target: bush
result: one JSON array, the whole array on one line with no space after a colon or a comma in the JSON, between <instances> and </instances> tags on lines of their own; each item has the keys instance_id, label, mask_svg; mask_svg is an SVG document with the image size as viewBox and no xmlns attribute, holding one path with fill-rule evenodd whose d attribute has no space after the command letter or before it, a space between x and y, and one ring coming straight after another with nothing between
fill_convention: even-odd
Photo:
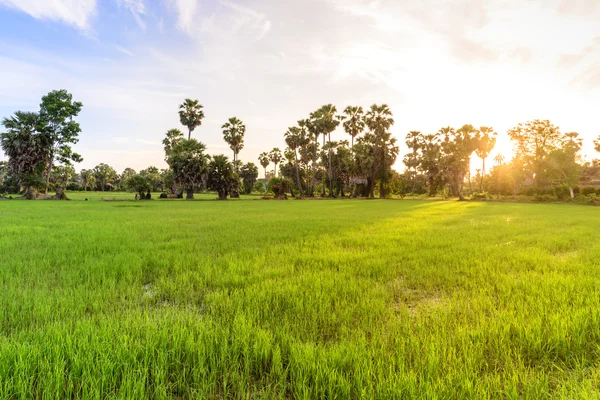
<instances>
[{"instance_id":1,"label":"bush","mask_svg":"<svg viewBox=\"0 0 600 400\"><path fill-rule=\"evenodd\" d=\"M268 183L267 187L268 191L273 193L276 200L277 199L281 199L286 198L284 185L285 185L284 181L280 178L271 178Z\"/></svg>"},{"instance_id":2,"label":"bush","mask_svg":"<svg viewBox=\"0 0 600 400\"><path fill-rule=\"evenodd\" d=\"M534 199L535 201L544 203L553 202L557 200L557 198L548 194L539 194L534 197Z\"/></svg>"},{"instance_id":3,"label":"bush","mask_svg":"<svg viewBox=\"0 0 600 400\"><path fill-rule=\"evenodd\" d=\"M593 187L582 187L580 191L581 194L587 196L593 194L595 195L596 193L596 189Z\"/></svg>"},{"instance_id":4,"label":"bush","mask_svg":"<svg viewBox=\"0 0 600 400\"><path fill-rule=\"evenodd\" d=\"M471 199L474 200L488 200L492 199L492 196L487 192L476 192L472 194Z\"/></svg>"},{"instance_id":5,"label":"bush","mask_svg":"<svg viewBox=\"0 0 600 400\"><path fill-rule=\"evenodd\" d=\"M564 186L559 186L554 188L554 193L558 200L562 201L563 200L570 198L570 192L568 187L563 185Z\"/></svg>"}]
</instances>

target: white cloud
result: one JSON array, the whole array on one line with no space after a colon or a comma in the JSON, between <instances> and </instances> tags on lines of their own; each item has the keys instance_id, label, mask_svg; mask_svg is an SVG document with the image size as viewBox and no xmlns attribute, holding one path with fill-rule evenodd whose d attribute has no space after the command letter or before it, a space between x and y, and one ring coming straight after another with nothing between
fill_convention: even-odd
<instances>
[{"instance_id":1,"label":"white cloud","mask_svg":"<svg viewBox=\"0 0 600 400\"><path fill-rule=\"evenodd\" d=\"M198 0L173 0L176 10L178 14L178 23L177 25L179 29L190 34L192 31L194 19L198 8Z\"/></svg>"},{"instance_id":2,"label":"white cloud","mask_svg":"<svg viewBox=\"0 0 600 400\"><path fill-rule=\"evenodd\" d=\"M116 48L118 51L131 57L133 57L135 56L134 53L127 49L121 46L118 46L117 44Z\"/></svg>"},{"instance_id":3,"label":"white cloud","mask_svg":"<svg viewBox=\"0 0 600 400\"><path fill-rule=\"evenodd\" d=\"M87 30L89 27L89 21L95 12L96 6L96 0L0 0L0 4L12 8L20 10L37 19L47 19L55 21L61 21L74 26L82 30Z\"/></svg>"},{"instance_id":4,"label":"white cloud","mask_svg":"<svg viewBox=\"0 0 600 400\"><path fill-rule=\"evenodd\" d=\"M125 8L130 11L134 18L136 22L142 29L146 29L146 24L141 16L146 14L146 8L143 0L117 0L117 4L121 7Z\"/></svg>"}]
</instances>

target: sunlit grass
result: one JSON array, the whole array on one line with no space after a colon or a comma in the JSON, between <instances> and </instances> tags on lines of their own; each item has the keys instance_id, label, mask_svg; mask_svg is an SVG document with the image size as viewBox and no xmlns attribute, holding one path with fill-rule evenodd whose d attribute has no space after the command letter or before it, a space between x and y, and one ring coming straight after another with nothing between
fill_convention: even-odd
<instances>
[{"instance_id":1,"label":"sunlit grass","mask_svg":"<svg viewBox=\"0 0 600 400\"><path fill-rule=\"evenodd\" d=\"M173 398L450 398L454 399L539 398L598 398L600 355L600 244L597 240L600 222L596 208L553 205L403 201L343 201L133 202L40 202L10 201L0 203L0 398Z\"/></svg>"}]
</instances>

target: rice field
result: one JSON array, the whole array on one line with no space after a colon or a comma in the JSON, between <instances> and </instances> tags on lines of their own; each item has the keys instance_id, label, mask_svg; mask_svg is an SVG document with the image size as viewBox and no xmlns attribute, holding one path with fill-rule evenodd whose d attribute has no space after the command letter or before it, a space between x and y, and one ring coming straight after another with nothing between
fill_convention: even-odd
<instances>
[{"instance_id":1,"label":"rice field","mask_svg":"<svg viewBox=\"0 0 600 400\"><path fill-rule=\"evenodd\" d=\"M332 200L328 201L177 201L106 202L0 201L0 398L169 399L598 399L600 393L600 215L597 208L581 206L469 202Z\"/></svg>"}]
</instances>

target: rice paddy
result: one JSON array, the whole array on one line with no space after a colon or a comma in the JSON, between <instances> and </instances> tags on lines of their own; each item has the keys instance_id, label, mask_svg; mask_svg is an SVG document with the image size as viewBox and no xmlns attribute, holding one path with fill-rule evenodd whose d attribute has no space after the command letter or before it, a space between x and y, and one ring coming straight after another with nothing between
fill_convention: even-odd
<instances>
[{"instance_id":1,"label":"rice paddy","mask_svg":"<svg viewBox=\"0 0 600 400\"><path fill-rule=\"evenodd\" d=\"M326 201L166 201L135 202L71 201L0 201L0 398L247 399L517 399L598 399L600 392L600 215L595 207L535 204L336 200Z\"/></svg>"}]
</instances>

